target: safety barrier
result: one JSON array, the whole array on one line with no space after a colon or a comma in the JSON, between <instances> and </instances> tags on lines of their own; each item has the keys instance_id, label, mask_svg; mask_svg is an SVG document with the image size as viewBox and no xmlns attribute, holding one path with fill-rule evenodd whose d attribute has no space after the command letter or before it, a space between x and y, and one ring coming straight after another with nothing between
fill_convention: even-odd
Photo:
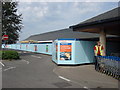
<instances>
[{"instance_id":1,"label":"safety barrier","mask_svg":"<svg viewBox=\"0 0 120 90\"><path fill-rule=\"evenodd\" d=\"M97 71L104 73L113 77L119 80L120 80L120 57L112 56L97 56L97 61L99 66L99 70Z\"/></svg>"}]
</instances>

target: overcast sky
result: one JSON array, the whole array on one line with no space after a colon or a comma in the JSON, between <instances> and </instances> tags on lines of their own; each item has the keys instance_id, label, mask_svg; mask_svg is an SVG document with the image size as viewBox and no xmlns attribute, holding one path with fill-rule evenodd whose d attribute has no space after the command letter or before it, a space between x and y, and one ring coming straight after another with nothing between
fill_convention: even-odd
<instances>
[{"instance_id":1,"label":"overcast sky","mask_svg":"<svg viewBox=\"0 0 120 90\"><path fill-rule=\"evenodd\" d=\"M72 25L78 24L79 23L85 20L95 16L112 9L117 7L118 5L118 3L116 2L19 2L19 6L18 7L19 13L22 13L23 21L24 28L23 28L21 33L20 34L20 40L23 40L27 38L32 35L48 32L62 29L67 28Z\"/></svg>"}]
</instances>

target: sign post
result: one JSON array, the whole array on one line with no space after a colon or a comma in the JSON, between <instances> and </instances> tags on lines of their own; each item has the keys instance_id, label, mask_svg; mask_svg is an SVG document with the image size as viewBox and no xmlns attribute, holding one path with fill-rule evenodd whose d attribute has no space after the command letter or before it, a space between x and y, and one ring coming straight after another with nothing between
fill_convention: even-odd
<instances>
[{"instance_id":1,"label":"sign post","mask_svg":"<svg viewBox=\"0 0 120 90\"><path fill-rule=\"evenodd\" d=\"M5 46L4 47L6 46L6 42L8 39L8 35L3 35L2 40L3 38Z\"/></svg>"},{"instance_id":2,"label":"sign post","mask_svg":"<svg viewBox=\"0 0 120 90\"><path fill-rule=\"evenodd\" d=\"M8 35L3 35L3 40L8 40Z\"/></svg>"}]
</instances>

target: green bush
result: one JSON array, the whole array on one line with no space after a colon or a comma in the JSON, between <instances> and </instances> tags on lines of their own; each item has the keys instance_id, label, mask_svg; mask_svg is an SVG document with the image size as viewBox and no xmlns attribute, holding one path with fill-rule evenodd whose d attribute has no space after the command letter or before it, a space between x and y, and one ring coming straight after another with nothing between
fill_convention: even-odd
<instances>
[{"instance_id":1,"label":"green bush","mask_svg":"<svg viewBox=\"0 0 120 90\"><path fill-rule=\"evenodd\" d=\"M10 59L8 60L16 59L14 60L20 59L19 55L17 51L13 51L7 50L5 51L0 51L0 54L2 53L2 55L0 55L0 57L1 58L4 60Z\"/></svg>"}]
</instances>

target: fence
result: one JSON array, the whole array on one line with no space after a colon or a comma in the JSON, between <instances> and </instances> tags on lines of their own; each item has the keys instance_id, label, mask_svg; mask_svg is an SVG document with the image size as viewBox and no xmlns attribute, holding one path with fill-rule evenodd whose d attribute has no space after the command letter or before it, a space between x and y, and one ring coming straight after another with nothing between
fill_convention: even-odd
<instances>
[{"instance_id":1,"label":"fence","mask_svg":"<svg viewBox=\"0 0 120 90\"><path fill-rule=\"evenodd\" d=\"M52 43L45 43L41 44L13 44L5 45L7 46L2 45L2 48L7 48L11 49L20 50L27 51L40 53L45 54L52 55Z\"/></svg>"}]
</instances>

